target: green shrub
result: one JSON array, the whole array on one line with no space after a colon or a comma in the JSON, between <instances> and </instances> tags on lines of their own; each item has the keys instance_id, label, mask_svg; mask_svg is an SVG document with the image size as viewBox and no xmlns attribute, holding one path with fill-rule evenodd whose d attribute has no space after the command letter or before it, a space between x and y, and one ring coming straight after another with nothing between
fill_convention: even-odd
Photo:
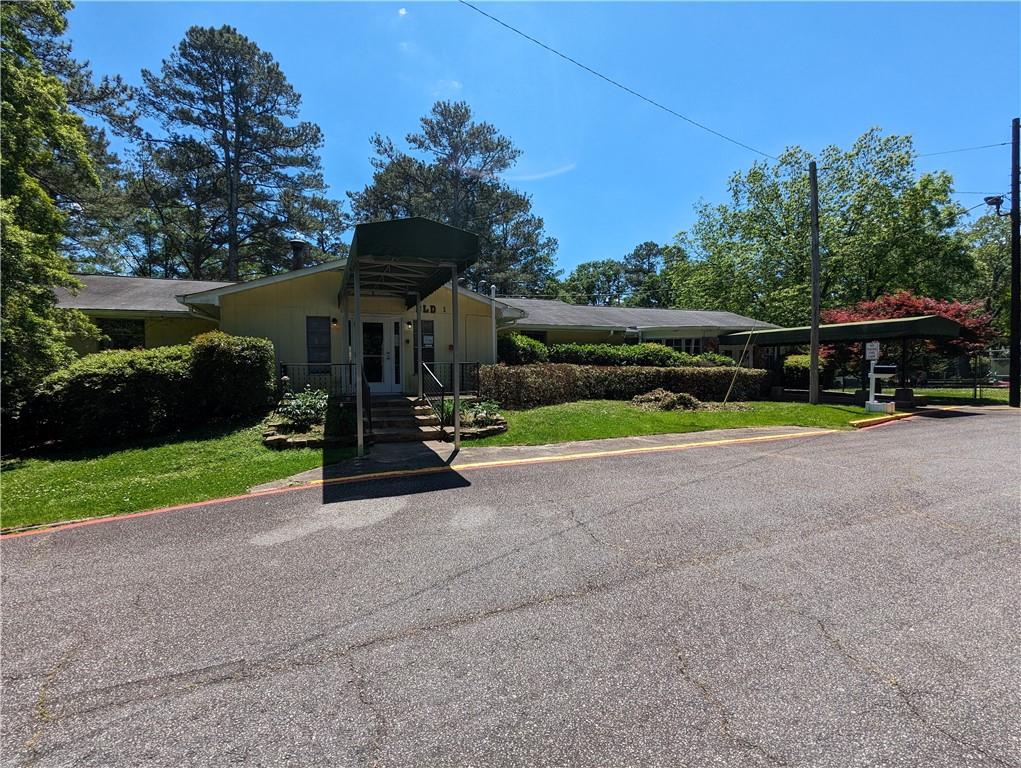
<instances>
[{"instance_id":1,"label":"green shrub","mask_svg":"<svg viewBox=\"0 0 1021 768\"><path fill-rule=\"evenodd\" d=\"M131 437L155 435L170 431L179 425L192 425L197 419L195 396L191 386L192 348L183 345L150 349L108 351L85 356L46 378L30 404L30 418L36 428L36 440L62 440L67 443L104 445Z\"/></svg>"},{"instance_id":2,"label":"green shrub","mask_svg":"<svg viewBox=\"0 0 1021 768\"><path fill-rule=\"evenodd\" d=\"M329 398L327 391L314 389L308 384L304 391L296 393L287 392L277 407L277 413L299 428L307 429L313 425L324 424Z\"/></svg>"},{"instance_id":3,"label":"green shrub","mask_svg":"<svg viewBox=\"0 0 1021 768\"><path fill-rule=\"evenodd\" d=\"M499 334L497 344L498 360L509 365L517 365L547 362L548 358L548 351L546 346L538 341L517 332Z\"/></svg>"},{"instance_id":4,"label":"green shrub","mask_svg":"<svg viewBox=\"0 0 1021 768\"><path fill-rule=\"evenodd\" d=\"M656 389L644 394L635 396L631 401L633 406L646 410L662 411L683 410L698 410L702 405L701 401L687 393L676 393L663 389Z\"/></svg>"},{"instance_id":5,"label":"green shrub","mask_svg":"<svg viewBox=\"0 0 1021 768\"><path fill-rule=\"evenodd\" d=\"M725 366L730 367L734 365L735 360L728 356L714 352L703 352L693 358L699 361L704 365L708 365Z\"/></svg>"},{"instance_id":6,"label":"green shrub","mask_svg":"<svg viewBox=\"0 0 1021 768\"><path fill-rule=\"evenodd\" d=\"M588 399L630 400L637 395L659 388L678 393L687 393L703 401L723 401L732 380L734 384L730 400L740 400L758 397L766 383L766 370L726 367L677 367L661 368L641 366L602 367L552 363L548 364L515 366L497 365L483 366L480 371L480 383L485 396L510 408L527 408Z\"/></svg>"},{"instance_id":7,"label":"green shrub","mask_svg":"<svg viewBox=\"0 0 1021 768\"><path fill-rule=\"evenodd\" d=\"M230 335L217 330L197 336L192 342L193 357L192 362L195 391L201 402L204 415L208 418L230 418L265 413L273 402L275 391L275 365L273 344L268 339Z\"/></svg>"},{"instance_id":8,"label":"green shrub","mask_svg":"<svg viewBox=\"0 0 1021 768\"><path fill-rule=\"evenodd\" d=\"M785 357L783 365L783 373L784 387L792 389L808 389L810 382L810 354L792 354ZM835 372L834 367L821 357L820 362L820 386L826 388L832 385Z\"/></svg>"},{"instance_id":9,"label":"green shrub","mask_svg":"<svg viewBox=\"0 0 1021 768\"><path fill-rule=\"evenodd\" d=\"M85 356L44 379L29 405L28 421L33 431L25 436L26 442L59 441L69 445L107 446L127 439L165 434L207 422L266 413L272 405L274 351L271 342L214 332L197 337L191 345L102 352Z\"/></svg>"}]
</instances>

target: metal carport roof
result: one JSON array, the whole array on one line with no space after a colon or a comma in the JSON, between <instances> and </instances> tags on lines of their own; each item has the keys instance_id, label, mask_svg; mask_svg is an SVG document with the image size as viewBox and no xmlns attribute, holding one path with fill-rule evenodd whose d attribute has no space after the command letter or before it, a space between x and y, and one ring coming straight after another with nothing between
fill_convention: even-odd
<instances>
[{"instance_id":1,"label":"metal carport roof","mask_svg":"<svg viewBox=\"0 0 1021 768\"><path fill-rule=\"evenodd\" d=\"M957 338L960 334L961 326L953 320L939 316L914 317L820 325L819 340L823 343L850 342L864 342L876 340L895 340L916 338L937 339ZM732 333L720 337L720 344L743 345L750 339L751 343L760 346L780 346L808 344L810 340L810 326Z\"/></svg>"}]
</instances>

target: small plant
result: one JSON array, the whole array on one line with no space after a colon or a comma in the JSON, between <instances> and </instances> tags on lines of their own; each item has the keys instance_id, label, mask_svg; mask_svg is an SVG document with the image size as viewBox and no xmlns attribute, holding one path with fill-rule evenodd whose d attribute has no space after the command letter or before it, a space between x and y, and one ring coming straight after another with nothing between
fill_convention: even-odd
<instances>
[{"instance_id":1,"label":"small plant","mask_svg":"<svg viewBox=\"0 0 1021 768\"><path fill-rule=\"evenodd\" d=\"M277 409L278 414L300 428L306 429L314 425L324 424L329 397L327 391L313 389L308 384L303 392L295 393L286 392Z\"/></svg>"},{"instance_id":2,"label":"small plant","mask_svg":"<svg viewBox=\"0 0 1021 768\"><path fill-rule=\"evenodd\" d=\"M482 427L489 426L500 423L499 407L497 403L489 401L469 401L465 400L461 402L461 422L463 426ZM442 421L444 426L453 426L453 400L444 400Z\"/></svg>"},{"instance_id":3,"label":"small plant","mask_svg":"<svg viewBox=\"0 0 1021 768\"><path fill-rule=\"evenodd\" d=\"M499 408L498 404L490 401L477 401L469 404L463 411L466 422L469 426L480 427L491 426L500 422Z\"/></svg>"},{"instance_id":4,"label":"small plant","mask_svg":"<svg viewBox=\"0 0 1021 768\"><path fill-rule=\"evenodd\" d=\"M632 400L632 405L645 410L671 411L676 410L696 410L702 407L702 403L693 396L685 393L676 393L660 388L643 394L635 396Z\"/></svg>"}]
</instances>

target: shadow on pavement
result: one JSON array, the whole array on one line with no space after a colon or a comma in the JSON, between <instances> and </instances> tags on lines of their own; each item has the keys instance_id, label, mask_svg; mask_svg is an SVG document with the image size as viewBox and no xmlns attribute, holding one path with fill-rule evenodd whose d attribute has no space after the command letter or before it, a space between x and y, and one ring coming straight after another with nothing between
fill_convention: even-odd
<instances>
[{"instance_id":1,"label":"shadow on pavement","mask_svg":"<svg viewBox=\"0 0 1021 768\"><path fill-rule=\"evenodd\" d=\"M471 484L450 465L456 454L448 444L408 442L371 445L366 456L330 465L324 465L322 471L322 500L324 504L354 500L420 493L466 487ZM359 480L358 476L407 470L425 470L422 474Z\"/></svg>"},{"instance_id":2,"label":"shadow on pavement","mask_svg":"<svg viewBox=\"0 0 1021 768\"><path fill-rule=\"evenodd\" d=\"M913 415L924 418L945 419L963 417L982 416L982 413L974 411L940 410L922 409Z\"/></svg>"}]
</instances>

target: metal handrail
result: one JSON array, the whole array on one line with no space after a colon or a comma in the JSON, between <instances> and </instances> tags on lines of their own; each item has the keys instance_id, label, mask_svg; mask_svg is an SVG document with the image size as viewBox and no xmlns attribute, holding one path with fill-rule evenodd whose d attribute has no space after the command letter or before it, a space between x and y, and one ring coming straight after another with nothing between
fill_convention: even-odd
<instances>
[{"instance_id":1,"label":"metal handrail","mask_svg":"<svg viewBox=\"0 0 1021 768\"><path fill-rule=\"evenodd\" d=\"M443 422L445 401L445 388L431 368L423 360L420 364L423 373L422 379L423 385L422 390L423 396L437 415L442 426ZM439 398L439 409L434 401L435 395L430 396L430 389L433 384L438 388ZM427 378L425 374L429 374Z\"/></svg>"},{"instance_id":2,"label":"metal handrail","mask_svg":"<svg viewBox=\"0 0 1021 768\"><path fill-rule=\"evenodd\" d=\"M361 370L361 380L362 400L367 428L368 433L372 432L371 397L369 383L363 367Z\"/></svg>"},{"instance_id":3,"label":"metal handrail","mask_svg":"<svg viewBox=\"0 0 1021 768\"><path fill-rule=\"evenodd\" d=\"M480 383L479 378L480 363L476 361L458 361L456 365L460 371L460 393L466 395L479 394ZM436 361L431 364L433 367L432 371L447 393L451 393L453 386L453 372L455 363L448 361Z\"/></svg>"}]
</instances>

